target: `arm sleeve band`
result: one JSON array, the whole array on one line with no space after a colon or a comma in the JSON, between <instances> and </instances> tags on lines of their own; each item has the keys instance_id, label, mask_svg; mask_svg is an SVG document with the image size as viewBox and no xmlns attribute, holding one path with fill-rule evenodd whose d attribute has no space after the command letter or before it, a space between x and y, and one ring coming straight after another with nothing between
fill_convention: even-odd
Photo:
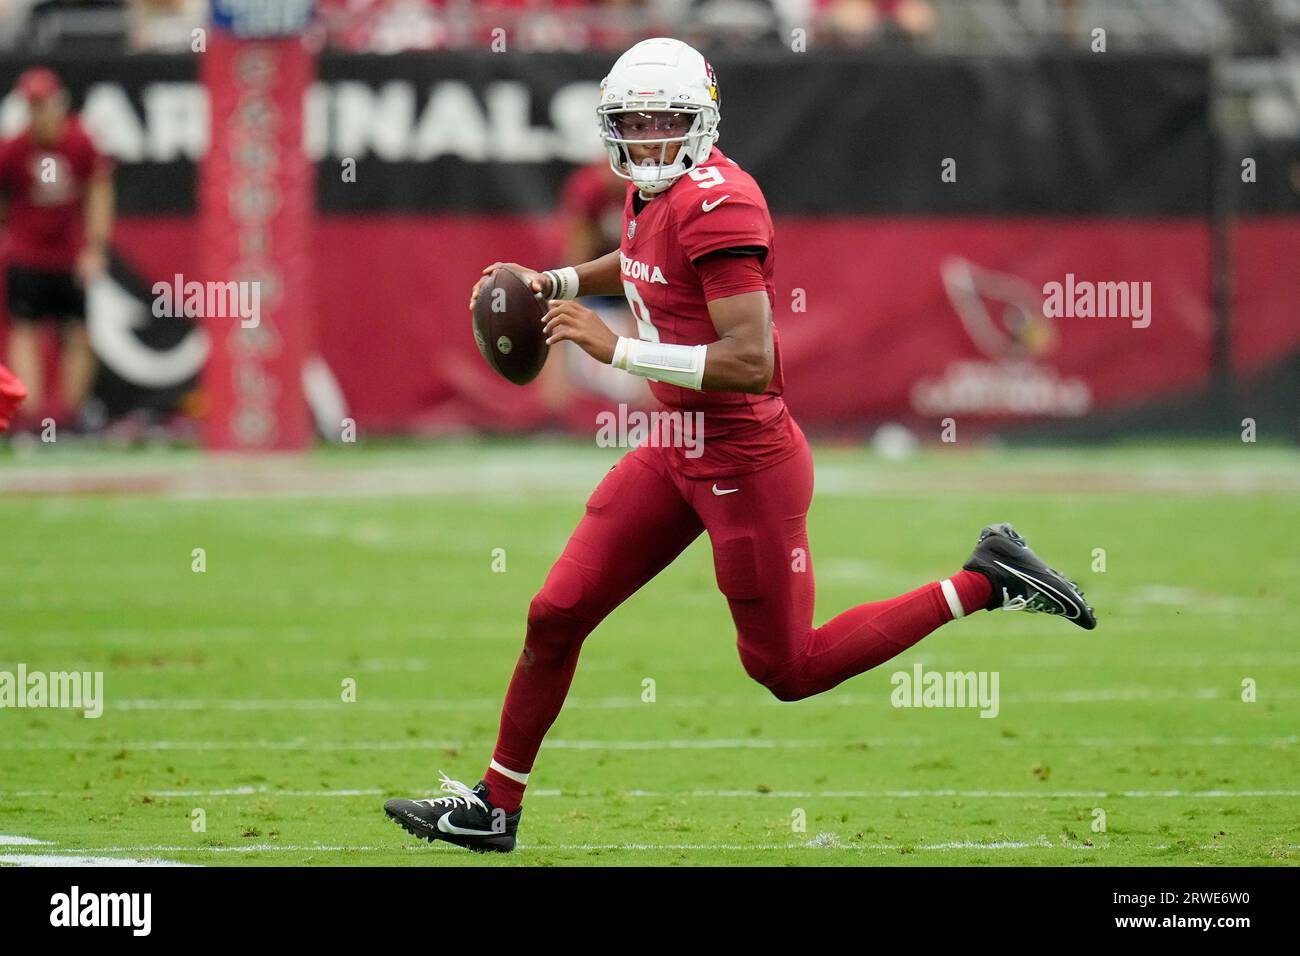
<instances>
[{"instance_id":1,"label":"arm sleeve band","mask_svg":"<svg viewBox=\"0 0 1300 956\"><path fill-rule=\"evenodd\" d=\"M620 337L616 346L611 364L630 373L656 381L682 386L697 391L701 390L707 350L706 344L695 346L649 342L638 339Z\"/></svg>"},{"instance_id":2,"label":"arm sleeve band","mask_svg":"<svg viewBox=\"0 0 1300 956\"><path fill-rule=\"evenodd\" d=\"M695 263L706 301L727 297L753 291L766 291L767 287L759 257L753 254L735 254L730 250L722 250L705 256Z\"/></svg>"}]
</instances>

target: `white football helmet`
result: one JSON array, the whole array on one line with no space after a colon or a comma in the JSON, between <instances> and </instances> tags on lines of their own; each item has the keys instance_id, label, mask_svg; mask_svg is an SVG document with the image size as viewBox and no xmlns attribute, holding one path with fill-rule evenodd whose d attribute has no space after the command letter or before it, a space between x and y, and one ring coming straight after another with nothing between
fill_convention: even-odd
<instances>
[{"instance_id":1,"label":"white football helmet","mask_svg":"<svg viewBox=\"0 0 1300 956\"><path fill-rule=\"evenodd\" d=\"M641 41L621 55L601 84L601 98L597 109L601 137L605 144L613 172L635 183L644 195L662 193L691 168L706 160L718 135L720 99L712 67L698 51L674 38L655 38ZM628 145L659 146L659 160L643 159L644 166L634 162ZM681 144L672 164L665 161L671 143Z\"/></svg>"}]
</instances>

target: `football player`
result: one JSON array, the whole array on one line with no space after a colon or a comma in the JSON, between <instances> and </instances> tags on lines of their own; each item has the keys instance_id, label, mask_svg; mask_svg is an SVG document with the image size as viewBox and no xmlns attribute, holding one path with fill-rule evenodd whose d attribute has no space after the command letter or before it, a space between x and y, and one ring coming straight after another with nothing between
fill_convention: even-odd
<instances>
[{"instance_id":1,"label":"football player","mask_svg":"<svg viewBox=\"0 0 1300 956\"><path fill-rule=\"evenodd\" d=\"M584 640L605 617L670 563L703 532L711 539L717 585L729 604L744 670L784 702L819 694L899 654L945 623L988 608L1057 614L1086 629L1096 627L1093 613L1075 584L1042 562L1008 523L985 527L964 569L895 598L859 605L814 628L814 585L805 520L813 488L813 463L803 433L784 403L780 342L773 321L775 247L772 224L762 192L752 177L718 149L719 94L712 68L700 53L678 40L660 38L639 42L618 59L603 83L597 114L612 169L629 182L620 249L593 261L539 273L508 262L487 267L471 295L471 306L485 278L504 265L521 272L551 305L543 320L549 342L573 341L594 359L650 380L654 395L668 410L704 414L703 454L668 443L647 443L626 454L598 485L575 532L529 607L523 650L506 693L497 744L484 777L473 789L442 774L442 796L387 801L386 813L410 833L480 851L513 849L524 793L539 747L564 703ZM618 337L593 312L574 301L579 295L625 295L638 321L638 338Z\"/></svg>"}]
</instances>

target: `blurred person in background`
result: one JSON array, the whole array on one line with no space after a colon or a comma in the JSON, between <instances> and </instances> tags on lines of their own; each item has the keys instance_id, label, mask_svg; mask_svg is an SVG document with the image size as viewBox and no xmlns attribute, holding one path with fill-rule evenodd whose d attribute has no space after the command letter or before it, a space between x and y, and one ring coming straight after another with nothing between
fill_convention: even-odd
<instances>
[{"instance_id":1,"label":"blurred person in background","mask_svg":"<svg viewBox=\"0 0 1300 956\"><path fill-rule=\"evenodd\" d=\"M195 29L207 27L208 17L208 0L129 0L129 37L131 50L176 51L184 52L192 49Z\"/></svg>"},{"instance_id":2,"label":"blurred person in background","mask_svg":"<svg viewBox=\"0 0 1300 956\"><path fill-rule=\"evenodd\" d=\"M933 33L937 19L936 10L925 0L815 0L816 14L819 33L828 38L847 45L860 45L884 40L911 41L923 38Z\"/></svg>"},{"instance_id":3,"label":"blurred person in background","mask_svg":"<svg viewBox=\"0 0 1300 956\"><path fill-rule=\"evenodd\" d=\"M125 0L41 0L31 7L24 42L28 50L47 51L57 49L62 56L74 53L97 55L118 52L126 48L128 32L128 14Z\"/></svg>"},{"instance_id":4,"label":"blurred person in background","mask_svg":"<svg viewBox=\"0 0 1300 956\"><path fill-rule=\"evenodd\" d=\"M588 261L617 248L620 242L623 212L626 200L626 182L617 176L604 158L574 170L565 184L560 204L565 218L565 261Z\"/></svg>"},{"instance_id":5,"label":"blurred person in background","mask_svg":"<svg viewBox=\"0 0 1300 956\"><path fill-rule=\"evenodd\" d=\"M691 0L689 10L691 22L690 34L697 43L716 46L739 45L762 42L775 42L781 40L780 21L773 0Z\"/></svg>"},{"instance_id":6,"label":"blurred person in background","mask_svg":"<svg viewBox=\"0 0 1300 956\"><path fill-rule=\"evenodd\" d=\"M32 8L36 5L37 0L0 0L0 49L11 50L18 46L26 35Z\"/></svg>"},{"instance_id":7,"label":"blurred person in background","mask_svg":"<svg viewBox=\"0 0 1300 956\"><path fill-rule=\"evenodd\" d=\"M29 105L30 125L15 137L0 144L0 199L3 203L7 263L6 286L9 327L8 362L14 373L28 385L30 415L41 415L43 403L54 406L55 418L77 414L89 392L96 366L85 325L85 287L105 272L113 214L111 163L96 148L69 109L69 97L55 73L38 66L23 73L16 86ZM40 334L43 322L58 322L62 344L57 389L45 387Z\"/></svg>"},{"instance_id":8,"label":"blurred person in background","mask_svg":"<svg viewBox=\"0 0 1300 956\"><path fill-rule=\"evenodd\" d=\"M606 158L573 170L565 182L560 203L563 231L561 254L563 261L588 262L619 248L628 183L614 173ZM598 391L616 399L639 405L649 405L650 393L646 384L629 376L600 374L613 369L593 368L576 347L558 342L556 347L566 360L546 363L539 377L544 401L553 421L562 421L576 390ZM635 322L624 296L592 296L585 303L622 334L634 334Z\"/></svg>"}]
</instances>

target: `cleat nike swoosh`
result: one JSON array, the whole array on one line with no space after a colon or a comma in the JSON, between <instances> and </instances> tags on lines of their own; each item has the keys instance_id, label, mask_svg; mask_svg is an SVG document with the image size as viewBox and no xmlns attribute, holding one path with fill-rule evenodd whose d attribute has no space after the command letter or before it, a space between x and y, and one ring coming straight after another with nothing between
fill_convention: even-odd
<instances>
[{"instance_id":1,"label":"cleat nike swoosh","mask_svg":"<svg viewBox=\"0 0 1300 956\"><path fill-rule=\"evenodd\" d=\"M726 199L729 198L729 193L711 202L707 200L702 201L702 208L704 212L708 212L715 208Z\"/></svg>"},{"instance_id":2,"label":"cleat nike swoosh","mask_svg":"<svg viewBox=\"0 0 1300 956\"><path fill-rule=\"evenodd\" d=\"M476 836L497 836L502 835L496 831L462 828L448 822L448 818L449 814L438 817L437 828L441 832L455 835Z\"/></svg>"},{"instance_id":3,"label":"cleat nike swoosh","mask_svg":"<svg viewBox=\"0 0 1300 956\"><path fill-rule=\"evenodd\" d=\"M719 489L715 482L712 487L712 491L715 496L721 496L734 493L740 490L739 488L723 489Z\"/></svg>"},{"instance_id":4,"label":"cleat nike swoosh","mask_svg":"<svg viewBox=\"0 0 1300 956\"><path fill-rule=\"evenodd\" d=\"M1007 565L1003 562L995 560L995 563L1009 572L1037 588L1060 605L1064 616L1071 620L1079 618L1082 612L1078 604L1047 583Z\"/></svg>"}]
</instances>

